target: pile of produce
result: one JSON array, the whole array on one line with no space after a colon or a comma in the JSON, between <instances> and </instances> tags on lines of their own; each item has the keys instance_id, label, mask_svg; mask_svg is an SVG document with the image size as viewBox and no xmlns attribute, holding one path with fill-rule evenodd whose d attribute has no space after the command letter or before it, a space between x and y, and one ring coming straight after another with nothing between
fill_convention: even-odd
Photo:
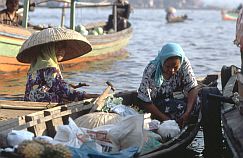
<instances>
[{"instance_id":1,"label":"pile of produce","mask_svg":"<svg viewBox=\"0 0 243 158\"><path fill-rule=\"evenodd\" d=\"M24 141L18 146L17 151L18 154L25 158L70 158L72 157L72 153L70 152L68 148L61 144L58 144L54 145L46 141L38 140L28 140Z\"/></svg>"},{"instance_id":2,"label":"pile of produce","mask_svg":"<svg viewBox=\"0 0 243 158\"><path fill-rule=\"evenodd\" d=\"M76 31L85 36L89 35L93 35L97 36L98 35L102 35L106 34L106 33L102 27L96 27L93 29L88 30L84 27L86 26L84 26L80 24L81 25L77 25L75 28L75 32Z\"/></svg>"}]
</instances>

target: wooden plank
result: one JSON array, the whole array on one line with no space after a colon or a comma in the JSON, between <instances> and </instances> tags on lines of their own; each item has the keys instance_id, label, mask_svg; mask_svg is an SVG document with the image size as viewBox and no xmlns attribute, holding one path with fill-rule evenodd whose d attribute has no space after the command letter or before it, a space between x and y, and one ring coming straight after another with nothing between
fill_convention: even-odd
<instances>
[{"instance_id":1,"label":"wooden plank","mask_svg":"<svg viewBox=\"0 0 243 158\"><path fill-rule=\"evenodd\" d=\"M88 99L90 100L87 100L76 102L71 103L66 105L55 107L50 109L44 110L29 114L25 116L19 117L12 119L4 121L0 121L0 146L2 146L6 145L6 139L7 133L14 129L17 130L27 130L32 132L36 135L34 136L45 135L54 136L56 132L56 129L58 125L66 124L68 123L68 119L71 113L76 113L83 112L86 110L90 109L94 105L91 103L92 99Z\"/></svg>"},{"instance_id":2,"label":"wooden plank","mask_svg":"<svg viewBox=\"0 0 243 158\"><path fill-rule=\"evenodd\" d=\"M34 107L42 107L55 106L59 104L56 103L52 103L42 102L38 102L22 101L16 101L4 100L0 100L0 106L5 105L15 106L19 106Z\"/></svg>"},{"instance_id":3,"label":"wooden plank","mask_svg":"<svg viewBox=\"0 0 243 158\"><path fill-rule=\"evenodd\" d=\"M56 133L57 126L62 125L63 125L63 122L62 117L57 117L55 118L54 118L46 122L46 127L48 135L49 136L54 137ZM44 114L45 118L47 116L59 116L61 112L61 107L57 108L55 108L46 110L45 109Z\"/></svg>"},{"instance_id":4,"label":"wooden plank","mask_svg":"<svg viewBox=\"0 0 243 158\"><path fill-rule=\"evenodd\" d=\"M243 74L239 73L237 74L238 84L238 88L239 94L243 99Z\"/></svg>"},{"instance_id":5,"label":"wooden plank","mask_svg":"<svg viewBox=\"0 0 243 158\"><path fill-rule=\"evenodd\" d=\"M35 134L35 136L47 135L46 134L46 126L45 122L39 122L39 123L33 126L27 128L27 130ZM44 115L43 111L39 111L41 112L32 113L34 114L26 115L25 118L26 122L29 122L35 120L41 120L43 117L44 119Z\"/></svg>"},{"instance_id":6,"label":"wooden plank","mask_svg":"<svg viewBox=\"0 0 243 158\"><path fill-rule=\"evenodd\" d=\"M29 106L25 106L13 105L15 106L11 105L1 104L0 107L2 109L9 109L24 110L43 110L48 108L46 107L35 107L31 106L33 107Z\"/></svg>"},{"instance_id":7,"label":"wooden plank","mask_svg":"<svg viewBox=\"0 0 243 158\"><path fill-rule=\"evenodd\" d=\"M9 109L0 109L1 119L1 121L0 122L5 120L9 120L10 119L24 116L35 112L40 111L41 110L25 110Z\"/></svg>"},{"instance_id":8,"label":"wooden plank","mask_svg":"<svg viewBox=\"0 0 243 158\"><path fill-rule=\"evenodd\" d=\"M9 119L11 120L1 121L0 124L0 131L4 131L8 129L12 129L16 127L25 123L25 118L23 117L17 117L19 118Z\"/></svg>"},{"instance_id":9,"label":"wooden plank","mask_svg":"<svg viewBox=\"0 0 243 158\"><path fill-rule=\"evenodd\" d=\"M237 76L235 75L233 75L233 77L232 75L226 84L223 90L223 96L229 97L233 95L233 92L232 94L234 87L234 86L237 80Z\"/></svg>"}]
</instances>

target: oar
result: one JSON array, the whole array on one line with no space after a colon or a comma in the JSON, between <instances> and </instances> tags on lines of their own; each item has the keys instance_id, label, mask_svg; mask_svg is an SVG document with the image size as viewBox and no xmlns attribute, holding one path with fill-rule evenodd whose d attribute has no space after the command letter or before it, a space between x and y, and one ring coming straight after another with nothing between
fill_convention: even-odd
<instances>
[{"instance_id":1,"label":"oar","mask_svg":"<svg viewBox=\"0 0 243 158\"><path fill-rule=\"evenodd\" d=\"M70 84L68 85L75 89L78 88L85 86L89 86L89 85L85 83L81 83L80 81L80 83L76 85L72 84Z\"/></svg>"},{"instance_id":2,"label":"oar","mask_svg":"<svg viewBox=\"0 0 243 158\"><path fill-rule=\"evenodd\" d=\"M111 90L115 91L115 90L112 84L108 81L106 83L108 86L99 97L95 100L93 108L89 111L91 112L95 112L94 111L98 110L98 111L102 109L104 105L105 100L108 95L110 91Z\"/></svg>"}]
</instances>

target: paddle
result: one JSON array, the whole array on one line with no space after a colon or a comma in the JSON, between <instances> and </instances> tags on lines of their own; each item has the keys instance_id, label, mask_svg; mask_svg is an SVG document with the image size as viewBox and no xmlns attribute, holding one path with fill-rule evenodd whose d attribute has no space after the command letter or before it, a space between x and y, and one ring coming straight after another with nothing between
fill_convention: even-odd
<instances>
[{"instance_id":1,"label":"paddle","mask_svg":"<svg viewBox=\"0 0 243 158\"><path fill-rule=\"evenodd\" d=\"M108 86L98 98L94 101L94 105L92 109L91 108L90 112L93 112L97 110L99 111L100 110L103 108L106 97L109 95L110 90L116 91L115 90L112 84L108 81L106 83Z\"/></svg>"}]
</instances>

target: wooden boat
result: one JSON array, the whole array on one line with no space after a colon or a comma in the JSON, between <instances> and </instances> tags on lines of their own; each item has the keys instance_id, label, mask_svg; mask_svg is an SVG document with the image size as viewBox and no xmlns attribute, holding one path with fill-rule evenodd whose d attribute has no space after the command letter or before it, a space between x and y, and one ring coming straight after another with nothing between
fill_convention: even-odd
<instances>
[{"instance_id":1,"label":"wooden boat","mask_svg":"<svg viewBox=\"0 0 243 158\"><path fill-rule=\"evenodd\" d=\"M182 15L184 16L178 16L174 17L169 20L167 20L167 23L176 23L185 22L183 21L188 20L187 15Z\"/></svg>"},{"instance_id":2,"label":"wooden boat","mask_svg":"<svg viewBox=\"0 0 243 158\"><path fill-rule=\"evenodd\" d=\"M221 10L221 12L222 20L231 21L236 21L238 16L238 13L234 11Z\"/></svg>"},{"instance_id":3,"label":"wooden boat","mask_svg":"<svg viewBox=\"0 0 243 158\"><path fill-rule=\"evenodd\" d=\"M243 96L243 77L242 72L239 71L240 69L233 65L229 67L223 66L221 70L221 77L222 91L215 87L213 88L209 88L204 90L205 96L207 97L206 101L207 103L202 108L204 109L202 113L203 117L203 125L204 137L205 151L206 157L222 157L223 153L223 139L224 137L227 143L225 146L229 148L229 152L227 153L230 157L239 158L243 157L243 104L242 100ZM221 131L223 127L223 132Z\"/></svg>"},{"instance_id":4,"label":"wooden boat","mask_svg":"<svg viewBox=\"0 0 243 158\"><path fill-rule=\"evenodd\" d=\"M87 100L76 102L71 103L40 111L25 115L20 117L14 118L4 121L0 121L0 147L6 147L7 143L6 140L6 136L8 132L14 129L17 130L21 130L26 129L32 132L37 136L43 135L54 136L56 132L55 128L59 125L66 124L68 123L68 116L74 119L80 116L88 113L93 106L93 99ZM190 144L195 137L200 127L201 115L192 118L187 126L181 130L181 133L172 139L164 143L158 148L153 150L152 152L146 153L142 155L138 155L137 157L146 158L163 156L171 154L184 149ZM113 96L123 98L123 104L129 106L139 108L139 101L137 97L137 91L129 91L117 93ZM217 75L210 75L200 82L202 86L205 84L210 85L214 85L217 79ZM13 155L9 154L4 156L10 157ZM176 94L175 97L180 96L182 94ZM7 104L11 104L10 100ZM20 102L17 104L20 105ZM21 103L24 104L24 102Z\"/></svg>"},{"instance_id":5,"label":"wooden boat","mask_svg":"<svg viewBox=\"0 0 243 158\"><path fill-rule=\"evenodd\" d=\"M24 27L17 27L0 24L0 72L17 72L26 71L30 65L21 63L16 60L16 56L20 47L25 40L34 32L40 29L36 27L27 27L27 19L28 15L25 11L24 17L25 21L23 23ZM86 35L87 38L93 46L93 51L83 56L70 61L63 62L64 67L69 67L78 66L78 64L83 62L103 59L110 57L123 55L127 52L123 49L128 43L132 35L132 28L130 23L128 21L128 26L125 30L110 32L105 34L99 35ZM75 15L73 12L75 11L75 5L74 1L71 1L71 13L73 13L70 17L70 28L75 30ZM86 29L91 30L97 27L102 27L107 32L105 29L106 22L98 22L94 23L85 25ZM114 8L113 4L109 4ZM100 5L95 5L96 8ZM107 4L104 6L108 6ZM27 8L29 7L24 7Z\"/></svg>"},{"instance_id":6,"label":"wooden boat","mask_svg":"<svg viewBox=\"0 0 243 158\"><path fill-rule=\"evenodd\" d=\"M243 75L236 66L233 65L229 67L225 66L224 66L221 71L222 73L221 77L222 76L224 80L223 91L223 96L228 98L231 97L236 92L240 95L238 96L239 102L224 103L221 110L221 114L224 132L224 135L234 158L239 158L243 157Z\"/></svg>"},{"instance_id":7,"label":"wooden boat","mask_svg":"<svg viewBox=\"0 0 243 158\"><path fill-rule=\"evenodd\" d=\"M204 134L204 140L206 157L223 157L223 142L228 143L224 146L228 147L229 152L227 153L227 157L242 158L243 156L243 70L243 63L241 63L241 69L233 65L229 66L229 67L224 65L221 70L221 85L222 89L214 88L205 89L205 96L207 96L206 104L202 108L202 113L203 117L202 122ZM240 34L242 30L236 30L236 35ZM238 37L234 43L240 43ZM243 61L243 54L241 50L241 61ZM239 23L236 27L242 27ZM222 139L225 138L225 141Z\"/></svg>"}]
</instances>

